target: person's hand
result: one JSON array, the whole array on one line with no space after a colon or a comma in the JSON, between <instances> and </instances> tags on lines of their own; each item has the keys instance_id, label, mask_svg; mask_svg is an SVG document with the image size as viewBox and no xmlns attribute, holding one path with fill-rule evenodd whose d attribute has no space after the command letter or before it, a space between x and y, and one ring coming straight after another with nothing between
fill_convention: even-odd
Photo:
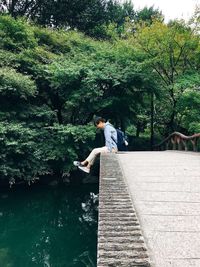
<instances>
[{"instance_id":1,"label":"person's hand","mask_svg":"<svg viewBox=\"0 0 200 267\"><path fill-rule=\"evenodd\" d=\"M125 146L128 146L128 143L126 139L124 143L125 143Z\"/></svg>"}]
</instances>

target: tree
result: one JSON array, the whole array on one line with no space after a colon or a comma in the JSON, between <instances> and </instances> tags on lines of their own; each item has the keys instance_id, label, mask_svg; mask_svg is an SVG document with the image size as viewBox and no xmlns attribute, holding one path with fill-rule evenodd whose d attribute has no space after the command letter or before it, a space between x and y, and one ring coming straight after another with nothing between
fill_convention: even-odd
<instances>
[{"instance_id":1,"label":"tree","mask_svg":"<svg viewBox=\"0 0 200 267\"><path fill-rule=\"evenodd\" d=\"M32 0L16 0L6 1L6 0L1 4L2 8L2 11L7 10L11 16L15 17L25 16L34 21L44 26L48 26L56 28L61 27L73 29L77 29L87 34L100 38L104 37L105 32L104 27L111 23L115 23L119 27L125 22L126 17L133 18L135 14L133 7L130 1L128 1L122 4L115 0L76 0L72 1L68 0L55 1L51 0L44 0L40 1Z\"/></svg>"},{"instance_id":2,"label":"tree","mask_svg":"<svg viewBox=\"0 0 200 267\"><path fill-rule=\"evenodd\" d=\"M132 37L130 37L130 42L144 55L146 64L152 71L152 75L157 76L160 86L160 96L156 102L156 119L157 127L161 132L162 134L167 135L175 130L178 130L177 117L177 103L183 91L175 85L177 84L180 77L189 75L191 73L195 73L195 75L199 75L199 35L195 33L195 30L184 23L185 22L175 21L171 22L167 25L160 21L155 20L151 25L145 24L140 24Z\"/></svg>"},{"instance_id":3,"label":"tree","mask_svg":"<svg viewBox=\"0 0 200 267\"><path fill-rule=\"evenodd\" d=\"M160 9L154 9L154 8L152 5L151 7L147 8L149 7L144 7L144 8L138 11L137 10L136 17L136 21L139 22L145 21L146 23L150 23L150 24L156 19L162 21L164 20L164 17L161 11L158 10Z\"/></svg>"}]
</instances>

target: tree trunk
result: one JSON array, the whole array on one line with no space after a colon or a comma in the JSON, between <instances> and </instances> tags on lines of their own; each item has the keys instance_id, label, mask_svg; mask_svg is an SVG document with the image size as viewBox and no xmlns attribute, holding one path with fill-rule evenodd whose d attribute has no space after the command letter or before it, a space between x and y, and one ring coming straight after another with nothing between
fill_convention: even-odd
<instances>
[{"instance_id":1,"label":"tree trunk","mask_svg":"<svg viewBox=\"0 0 200 267\"><path fill-rule=\"evenodd\" d=\"M139 138L140 133L141 129L141 125L140 122L137 122L136 133L136 137Z\"/></svg>"},{"instance_id":2,"label":"tree trunk","mask_svg":"<svg viewBox=\"0 0 200 267\"><path fill-rule=\"evenodd\" d=\"M154 95L152 91L151 96L151 136L150 140L151 146L151 150L153 150L154 142Z\"/></svg>"},{"instance_id":3,"label":"tree trunk","mask_svg":"<svg viewBox=\"0 0 200 267\"><path fill-rule=\"evenodd\" d=\"M57 117L59 124L63 124L63 119L61 109L60 107L57 111Z\"/></svg>"}]
</instances>

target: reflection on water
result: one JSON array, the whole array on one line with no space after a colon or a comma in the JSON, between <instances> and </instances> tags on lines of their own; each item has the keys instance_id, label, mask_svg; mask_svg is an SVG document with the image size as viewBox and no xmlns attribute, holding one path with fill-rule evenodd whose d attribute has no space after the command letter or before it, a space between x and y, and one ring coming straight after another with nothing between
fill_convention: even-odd
<instances>
[{"instance_id":1,"label":"reflection on water","mask_svg":"<svg viewBox=\"0 0 200 267\"><path fill-rule=\"evenodd\" d=\"M41 188L32 188L16 190L16 192L0 193L0 267L96 267L97 223L98 190L97 185L83 185L78 187Z\"/></svg>"}]
</instances>

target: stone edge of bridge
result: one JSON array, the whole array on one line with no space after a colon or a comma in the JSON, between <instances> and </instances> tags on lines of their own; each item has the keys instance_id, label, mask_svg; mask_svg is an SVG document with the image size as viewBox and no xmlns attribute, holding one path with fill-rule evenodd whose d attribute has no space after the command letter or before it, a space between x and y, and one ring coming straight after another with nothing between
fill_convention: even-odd
<instances>
[{"instance_id":1,"label":"stone edge of bridge","mask_svg":"<svg viewBox=\"0 0 200 267\"><path fill-rule=\"evenodd\" d=\"M144 240L140 226L128 189L116 154L107 153L105 154L101 154L100 161L99 198L98 233L97 258L97 267L134 267L138 266L143 267L151 267L152 265L148 254L147 247Z\"/></svg>"}]
</instances>

